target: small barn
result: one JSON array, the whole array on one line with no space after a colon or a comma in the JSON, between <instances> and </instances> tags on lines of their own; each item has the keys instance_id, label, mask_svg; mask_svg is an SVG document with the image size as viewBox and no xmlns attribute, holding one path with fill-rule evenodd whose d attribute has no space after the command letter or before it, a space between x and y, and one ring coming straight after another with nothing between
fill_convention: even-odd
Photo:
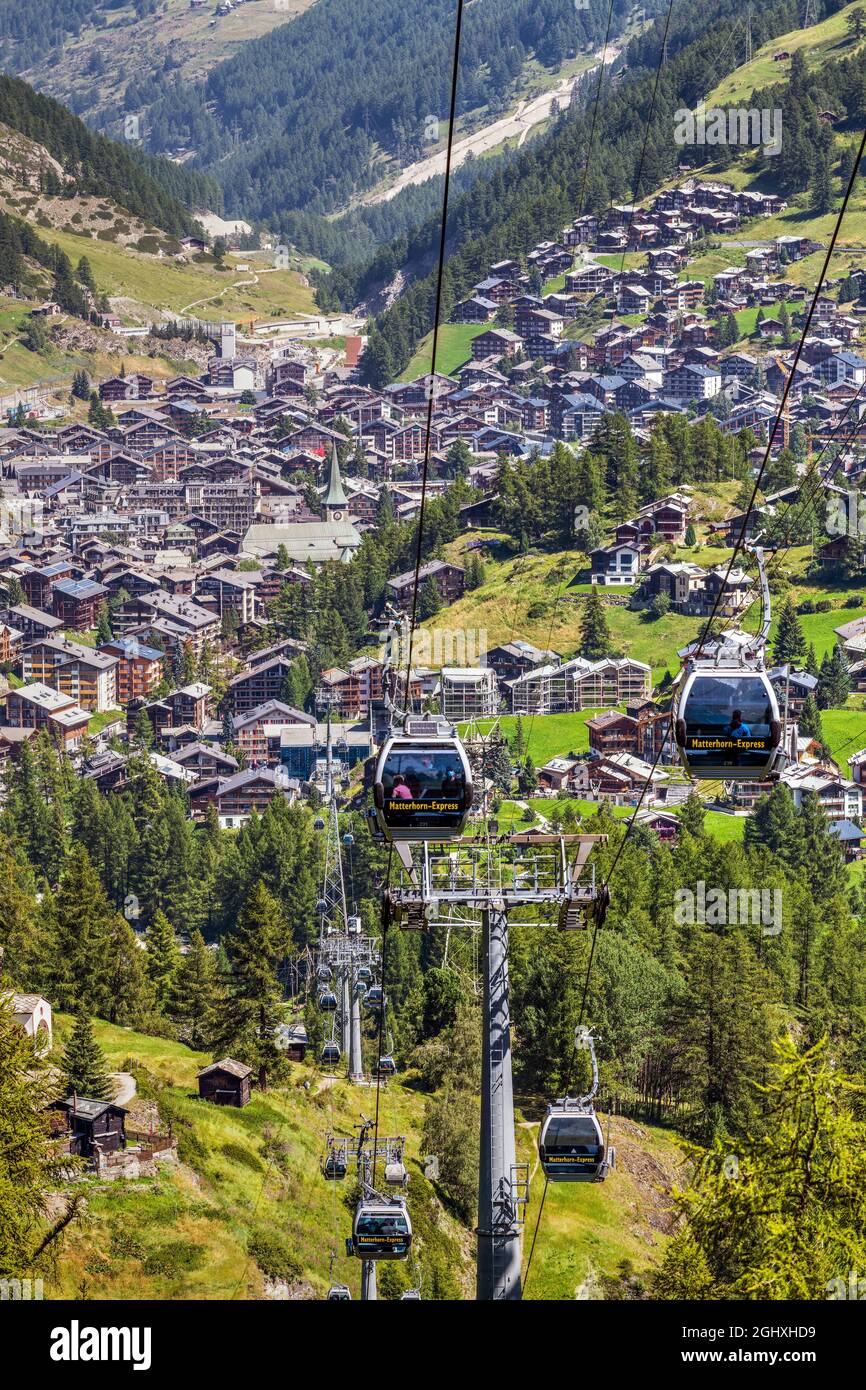
<instances>
[{"instance_id":1,"label":"small barn","mask_svg":"<svg viewBox=\"0 0 866 1390\"><path fill-rule=\"evenodd\" d=\"M242 1063L229 1058L214 1063L203 1069L198 1073L199 1097L215 1104L245 1107L251 1100L251 1082L252 1068Z\"/></svg>"},{"instance_id":2,"label":"small barn","mask_svg":"<svg viewBox=\"0 0 866 1390\"><path fill-rule=\"evenodd\" d=\"M51 1108L64 1118L69 1137L69 1152L74 1155L92 1157L97 1153L110 1153L126 1147L125 1125L126 1109L112 1102L81 1097L74 1095L55 1101Z\"/></svg>"}]
</instances>

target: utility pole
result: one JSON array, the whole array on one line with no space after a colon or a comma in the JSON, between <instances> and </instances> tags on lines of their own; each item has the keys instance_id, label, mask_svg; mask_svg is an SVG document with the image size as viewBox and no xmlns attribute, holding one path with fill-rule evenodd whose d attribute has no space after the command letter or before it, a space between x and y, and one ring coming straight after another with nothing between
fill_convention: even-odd
<instances>
[{"instance_id":1,"label":"utility pole","mask_svg":"<svg viewBox=\"0 0 866 1390\"><path fill-rule=\"evenodd\" d=\"M751 17L751 9L747 9L746 26L746 49L745 62L749 64L752 60L752 40Z\"/></svg>"},{"instance_id":2,"label":"utility pole","mask_svg":"<svg viewBox=\"0 0 866 1390\"><path fill-rule=\"evenodd\" d=\"M521 1299L521 1259L520 1228L513 1188L516 1166L516 1152L513 1106L512 1062L508 976L508 918L503 902L485 907L482 916L483 994L484 1001L482 1071L481 1141L478 1220L477 1300Z\"/></svg>"}]
</instances>

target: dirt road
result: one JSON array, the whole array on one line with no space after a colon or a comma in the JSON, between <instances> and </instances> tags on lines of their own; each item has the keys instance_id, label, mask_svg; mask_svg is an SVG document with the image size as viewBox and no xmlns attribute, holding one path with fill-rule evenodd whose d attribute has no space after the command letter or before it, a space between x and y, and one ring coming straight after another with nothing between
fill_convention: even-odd
<instances>
[{"instance_id":1,"label":"dirt road","mask_svg":"<svg viewBox=\"0 0 866 1390\"><path fill-rule=\"evenodd\" d=\"M455 141L452 153L452 169L459 167L470 154L478 156L511 138L518 137L518 143L522 145L532 127L550 116L552 103L557 100L561 106L568 103L574 78L564 80L554 88L529 102L521 102L514 112L465 138ZM443 149L425 159L408 166L387 190L368 195L361 201L367 205L389 201L405 188L444 173L447 152Z\"/></svg>"}]
</instances>

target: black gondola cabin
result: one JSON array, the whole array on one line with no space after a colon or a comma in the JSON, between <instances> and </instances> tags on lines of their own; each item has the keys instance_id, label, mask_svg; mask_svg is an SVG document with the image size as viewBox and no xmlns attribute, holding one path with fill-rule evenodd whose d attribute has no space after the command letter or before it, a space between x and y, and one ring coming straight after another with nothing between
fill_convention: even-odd
<instances>
[{"instance_id":1,"label":"black gondola cabin","mask_svg":"<svg viewBox=\"0 0 866 1390\"><path fill-rule=\"evenodd\" d=\"M698 669L687 676L677 702L675 714L675 736L684 765L690 776L697 779L764 780L775 770L780 751L781 726L777 699L767 673L757 671Z\"/></svg>"},{"instance_id":2,"label":"black gondola cabin","mask_svg":"<svg viewBox=\"0 0 866 1390\"><path fill-rule=\"evenodd\" d=\"M407 842L456 838L462 834L472 802L471 770L465 751L456 735L442 735L435 723L409 722L410 735L390 737L384 745L377 764L373 791L377 817L381 830L391 840Z\"/></svg>"}]
</instances>

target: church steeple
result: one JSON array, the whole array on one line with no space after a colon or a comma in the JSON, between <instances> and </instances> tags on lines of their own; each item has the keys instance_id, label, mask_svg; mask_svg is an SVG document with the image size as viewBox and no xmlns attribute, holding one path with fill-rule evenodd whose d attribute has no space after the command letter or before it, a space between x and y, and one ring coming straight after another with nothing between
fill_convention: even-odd
<instances>
[{"instance_id":1,"label":"church steeple","mask_svg":"<svg viewBox=\"0 0 866 1390\"><path fill-rule=\"evenodd\" d=\"M348 501L344 489L340 470L336 446L332 445L331 456L327 489L323 502L326 520L333 521L340 521L345 519L348 506Z\"/></svg>"}]
</instances>

